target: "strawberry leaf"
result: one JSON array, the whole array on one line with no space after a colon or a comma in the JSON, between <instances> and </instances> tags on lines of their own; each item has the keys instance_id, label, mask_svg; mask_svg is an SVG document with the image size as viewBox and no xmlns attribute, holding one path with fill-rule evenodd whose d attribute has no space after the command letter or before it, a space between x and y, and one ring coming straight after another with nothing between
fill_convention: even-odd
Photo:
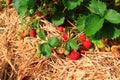
<instances>
[{"instance_id":1,"label":"strawberry leaf","mask_svg":"<svg viewBox=\"0 0 120 80\"><path fill-rule=\"evenodd\" d=\"M26 20L25 19L21 19L23 20L18 24L22 25L26 23Z\"/></svg>"},{"instance_id":2,"label":"strawberry leaf","mask_svg":"<svg viewBox=\"0 0 120 80\"><path fill-rule=\"evenodd\" d=\"M40 33L39 31L38 35L40 38L41 39L45 39L46 38L45 31L42 29L40 29Z\"/></svg>"},{"instance_id":3,"label":"strawberry leaf","mask_svg":"<svg viewBox=\"0 0 120 80\"><path fill-rule=\"evenodd\" d=\"M116 23L120 23L120 15L117 11L110 9L111 10L107 10L104 18L110 22L113 23L118 24Z\"/></svg>"},{"instance_id":4,"label":"strawberry leaf","mask_svg":"<svg viewBox=\"0 0 120 80\"><path fill-rule=\"evenodd\" d=\"M76 44L76 40L72 39L70 39L65 45L65 49L69 51L71 49L78 50L79 47L77 43Z\"/></svg>"},{"instance_id":5,"label":"strawberry leaf","mask_svg":"<svg viewBox=\"0 0 120 80\"><path fill-rule=\"evenodd\" d=\"M60 13L55 13L52 17L51 19L52 23L56 26L58 26L64 23L65 18L63 14L59 12Z\"/></svg>"},{"instance_id":6,"label":"strawberry leaf","mask_svg":"<svg viewBox=\"0 0 120 80\"><path fill-rule=\"evenodd\" d=\"M85 32L87 36L90 36L95 35L96 32L102 28L104 21L105 20L97 15L93 14L92 14L88 16L86 20L86 21L85 25L86 24L85 28Z\"/></svg>"},{"instance_id":7,"label":"strawberry leaf","mask_svg":"<svg viewBox=\"0 0 120 80\"><path fill-rule=\"evenodd\" d=\"M119 26L116 25L116 26L112 24L108 23L107 24L103 24L105 25L96 33L92 39L93 40L99 40L104 37L107 37L111 39L115 39L119 37L120 37L120 30ZM110 28L107 27L108 25L109 27Z\"/></svg>"},{"instance_id":8,"label":"strawberry leaf","mask_svg":"<svg viewBox=\"0 0 120 80\"><path fill-rule=\"evenodd\" d=\"M88 9L93 13L98 14L101 16L104 16L105 11L107 10L106 5L104 2L97 0L92 0L90 4L89 5Z\"/></svg>"},{"instance_id":9,"label":"strawberry leaf","mask_svg":"<svg viewBox=\"0 0 120 80\"><path fill-rule=\"evenodd\" d=\"M111 25L109 23L109 29L108 27L104 27L102 30L103 33L104 31L103 36L106 36L110 38L111 39L117 39L115 38L120 37L120 30L119 26ZM108 24L107 23L107 25L108 25ZM106 32L106 30L107 30L107 31Z\"/></svg>"},{"instance_id":10,"label":"strawberry leaf","mask_svg":"<svg viewBox=\"0 0 120 80\"><path fill-rule=\"evenodd\" d=\"M39 20L37 20L35 19L32 24L32 26L34 26L38 28L39 26Z\"/></svg>"},{"instance_id":11,"label":"strawberry leaf","mask_svg":"<svg viewBox=\"0 0 120 80\"><path fill-rule=\"evenodd\" d=\"M65 8L66 6L68 10L71 10L75 8L81 4L82 1L83 3L83 0L62 0L63 4L64 2Z\"/></svg>"},{"instance_id":12,"label":"strawberry leaf","mask_svg":"<svg viewBox=\"0 0 120 80\"><path fill-rule=\"evenodd\" d=\"M29 9L34 7L35 5L34 0L23 0L25 1L21 0L14 0L14 5L18 13L19 17L24 17L24 16L29 10Z\"/></svg>"},{"instance_id":13,"label":"strawberry leaf","mask_svg":"<svg viewBox=\"0 0 120 80\"><path fill-rule=\"evenodd\" d=\"M79 31L83 31L85 27L85 23L87 16L83 15L84 16L79 16L77 22L76 21L76 26Z\"/></svg>"},{"instance_id":14,"label":"strawberry leaf","mask_svg":"<svg viewBox=\"0 0 120 80\"><path fill-rule=\"evenodd\" d=\"M44 43L40 45L39 48L41 52L44 56L49 57L51 54L51 48L49 44L48 43Z\"/></svg>"},{"instance_id":15,"label":"strawberry leaf","mask_svg":"<svg viewBox=\"0 0 120 80\"><path fill-rule=\"evenodd\" d=\"M59 46L60 43L58 37L53 37L49 38L48 42L52 47L56 47Z\"/></svg>"}]
</instances>

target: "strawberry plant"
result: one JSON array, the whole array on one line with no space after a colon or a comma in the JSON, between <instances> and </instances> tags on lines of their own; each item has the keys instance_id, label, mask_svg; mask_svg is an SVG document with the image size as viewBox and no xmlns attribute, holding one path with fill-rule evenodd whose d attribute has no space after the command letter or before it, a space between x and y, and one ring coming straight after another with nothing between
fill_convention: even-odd
<instances>
[{"instance_id":1,"label":"strawberry plant","mask_svg":"<svg viewBox=\"0 0 120 80\"><path fill-rule=\"evenodd\" d=\"M110 39L115 39L119 37L120 37L120 15L119 11L120 12L117 8L119 7L119 0L112 1L100 0L55 0L24 0L24 3L23 0L13 0L14 5L18 13L19 17L23 18L20 24L22 24L26 23L26 20L23 19L27 16L32 16L30 17L35 19L32 21L33 20L30 21L32 28L29 29L36 29L36 33L40 39L41 40L43 40L43 43L40 44L40 50L43 55L48 56L46 57L50 56L52 48L55 47L59 47L59 46L66 49L64 53L66 54L64 55L68 55L71 53L77 52L77 51L81 46L85 48L85 50L87 50L93 46L92 43L96 46L101 47L105 47L106 45L100 41L106 37ZM46 19L50 22L53 23L60 35L62 34L63 35L59 37L64 41L59 40L59 38L55 36L49 38L47 37L48 33L40 26L46 25L40 20ZM84 53L84 49L82 49L81 48L80 53ZM35 33L34 35L31 36L35 36ZM80 34L83 33L85 34ZM70 51L73 50L72 52ZM112 3L112 7L111 5Z\"/></svg>"},{"instance_id":2,"label":"strawberry plant","mask_svg":"<svg viewBox=\"0 0 120 80\"><path fill-rule=\"evenodd\" d=\"M85 15L79 16L77 21L76 24L79 31L84 31L87 36L93 39L102 39L102 37L108 37L112 39L116 39L115 38L120 36L120 33L117 33L120 31L119 26L120 25L116 25L120 23L120 15L116 10L112 9L107 9L107 5L103 2L99 0L91 0L88 7L87 7L90 12L88 15Z\"/></svg>"}]
</instances>

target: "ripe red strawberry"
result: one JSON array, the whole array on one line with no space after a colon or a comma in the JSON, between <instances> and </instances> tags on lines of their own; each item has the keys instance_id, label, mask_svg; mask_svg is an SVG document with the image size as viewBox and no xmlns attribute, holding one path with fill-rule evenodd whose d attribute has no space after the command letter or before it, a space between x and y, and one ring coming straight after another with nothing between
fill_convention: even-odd
<instances>
[{"instance_id":1,"label":"ripe red strawberry","mask_svg":"<svg viewBox=\"0 0 120 80\"><path fill-rule=\"evenodd\" d=\"M66 33L63 34L63 38L66 42L69 38L69 35Z\"/></svg>"},{"instance_id":2,"label":"ripe red strawberry","mask_svg":"<svg viewBox=\"0 0 120 80\"><path fill-rule=\"evenodd\" d=\"M83 45L85 49L89 49L92 45L92 42L89 40L87 40L83 42Z\"/></svg>"},{"instance_id":3,"label":"ripe red strawberry","mask_svg":"<svg viewBox=\"0 0 120 80\"><path fill-rule=\"evenodd\" d=\"M80 41L83 42L86 40L86 36L87 35L83 34L81 35L80 36Z\"/></svg>"},{"instance_id":4,"label":"ripe red strawberry","mask_svg":"<svg viewBox=\"0 0 120 80\"><path fill-rule=\"evenodd\" d=\"M35 37L36 34L35 29L34 31L33 29L29 31L29 35L33 37Z\"/></svg>"},{"instance_id":5,"label":"ripe red strawberry","mask_svg":"<svg viewBox=\"0 0 120 80\"><path fill-rule=\"evenodd\" d=\"M64 30L64 26L58 26L57 29L59 32L63 32Z\"/></svg>"},{"instance_id":6,"label":"ripe red strawberry","mask_svg":"<svg viewBox=\"0 0 120 80\"><path fill-rule=\"evenodd\" d=\"M24 38L25 37L23 32L20 33L21 38Z\"/></svg>"},{"instance_id":7,"label":"ripe red strawberry","mask_svg":"<svg viewBox=\"0 0 120 80\"><path fill-rule=\"evenodd\" d=\"M42 15L43 14L39 11L38 10L35 14L37 15L35 16L41 17Z\"/></svg>"},{"instance_id":8,"label":"ripe red strawberry","mask_svg":"<svg viewBox=\"0 0 120 80\"><path fill-rule=\"evenodd\" d=\"M72 50L68 56L67 57L72 60L76 60L80 58L81 54L75 50Z\"/></svg>"}]
</instances>

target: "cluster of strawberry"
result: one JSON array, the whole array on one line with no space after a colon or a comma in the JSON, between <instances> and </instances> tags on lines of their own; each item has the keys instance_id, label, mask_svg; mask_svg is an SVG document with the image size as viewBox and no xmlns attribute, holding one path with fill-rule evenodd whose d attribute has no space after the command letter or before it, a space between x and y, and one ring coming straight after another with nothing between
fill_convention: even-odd
<instances>
[{"instance_id":1,"label":"cluster of strawberry","mask_svg":"<svg viewBox=\"0 0 120 80\"><path fill-rule=\"evenodd\" d=\"M60 25L62 26L58 26L57 29L59 32L64 32L63 34L62 37L66 42L69 38L68 32L67 34L65 31L64 33L65 29L64 26Z\"/></svg>"},{"instance_id":2,"label":"cluster of strawberry","mask_svg":"<svg viewBox=\"0 0 120 80\"><path fill-rule=\"evenodd\" d=\"M30 31L25 34L24 32L20 32L20 36L21 38L25 38L27 36L35 37L36 35L36 31L33 29L30 30Z\"/></svg>"},{"instance_id":3,"label":"cluster of strawberry","mask_svg":"<svg viewBox=\"0 0 120 80\"><path fill-rule=\"evenodd\" d=\"M81 48L78 50L74 50L70 51L69 56L68 54L68 58L72 60L76 60L80 58L81 56L81 54L85 54L85 51L91 48L92 44L92 42L88 39L87 39L85 34L81 34L83 35L80 35L80 40L82 43L82 48Z\"/></svg>"},{"instance_id":4,"label":"cluster of strawberry","mask_svg":"<svg viewBox=\"0 0 120 80\"><path fill-rule=\"evenodd\" d=\"M92 42L87 38L85 34L81 34L79 38L82 44L81 46L83 47L78 50L72 50L69 52L64 52L64 54L67 54L67 57L72 60L76 60L80 58L82 53L83 54L84 54L86 50L90 49L92 45ZM64 29L64 26L58 26L57 29L59 32L64 32L62 38L63 36L63 38L66 42L69 38L69 35L65 32L64 31L65 27Z\"/></svg>"}]
</instances>

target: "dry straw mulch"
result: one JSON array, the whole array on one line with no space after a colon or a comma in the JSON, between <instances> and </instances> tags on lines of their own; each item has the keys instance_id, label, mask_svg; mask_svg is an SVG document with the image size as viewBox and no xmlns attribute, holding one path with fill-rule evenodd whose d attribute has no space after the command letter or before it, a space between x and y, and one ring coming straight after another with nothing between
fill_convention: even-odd
<instances>
[{"instance_id":1,"label":"dry straw mulch","mask_svg":"<svg viewBox=\"0 0 120 80\"><path fill-rule=\"evenodd\" d=\"M70 60L69 59L62 56L55 54L57 53L53 51L51 57L47 58L43 56L41 58L37 58L36 55L33 50L34 48L34 44L38 44L39 43L39 39L37 37L35 38L30 38L26 37L25 39L19 40L17 37L16 32L18 28L18 24L20 21L20 20L14 8L6 8L1 12L0 13L0 21L1 21L0 25L4 25L5 26L4 29L5 27L4 33L0 34L0 76L1 80L120 80L120 60L114 57L112 53L110 52L105 52L87 53L87 54L82 56L79 60L74 61Z\"/></svg>"}]
</instances>

